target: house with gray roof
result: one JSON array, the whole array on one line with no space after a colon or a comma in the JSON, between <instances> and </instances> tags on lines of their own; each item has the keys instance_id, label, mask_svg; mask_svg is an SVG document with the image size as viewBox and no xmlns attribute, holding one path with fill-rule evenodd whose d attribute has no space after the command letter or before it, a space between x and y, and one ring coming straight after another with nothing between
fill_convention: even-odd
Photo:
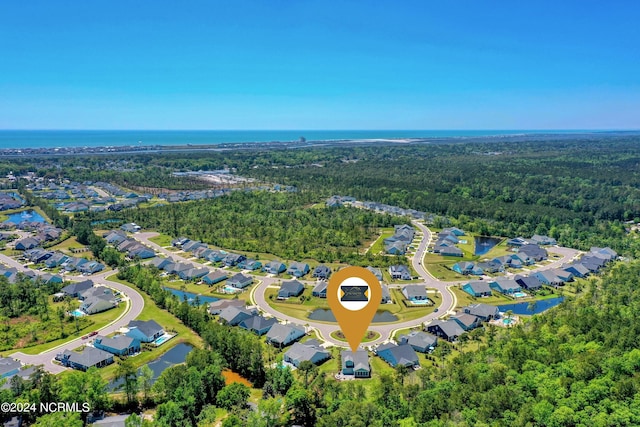
<instances>
[{"instance_id":1,"label":"house with gray roof","mask_svg":"<svg viewBox=\"0 0 640 427\"><path fill-rule=\"evenodd\" d=\"M537 279L544 284L555 287L560 286L564 283L562 279L557 276L553 271L547 270L542 270L544 271L539 271L532 274L532 276L537 278Z\"/></svg>"},{"instance_id":2,"label":"house with gray roof","mask_svg":"<svg viewBox=\"0 0 640 427\"><path fill-rule=\"evenodd\" d=\"M526 276L516 275L513 279L523 288L530 291L534 291L538 290L542 288L542 283L537 277L533 276Z\"/></svg>"},{"instance_id":3,"label":"house with gray roof","mask_svg":"<svg viewBox=\"0 0 640 427\"><path fill-rule=\"evenodd\" d=\"M546 249L542 248L536 244L528 244L523 246L518 249L518 253L523 253L532 258L537 262L548 259L548 254Z\"/></svg>"},{"instance_id":4,"label":"house with gray roof","mask_svg":"<svg viewBox=\"0 0 640 427\"><path fill-rule=\"evenodd\" d=\"M373 266L370 266L366 267L366 269L373 273L378 280L381 281L383 280L383 276L382 272L379 268L371 267Z\"/></svg>"},{"instance_id":5,"label":"house with gray roof","mask_svg":"<svg viewBox=\"0 0 640 427\"><path fill-rule=\"evenodd\" d=\"M267 343L280 348L284 347L294 342L303 337L306 333L304 327L299 325L289 323L287 324L275 323L269 330L267 333L266 338Z\"/></svg>"},{"instance_id":6,"label":"house with gray roof","mask_svg":"<svg viewBox=\"0 0 640 427\"><path fill-rule=\"evenodd\" d=\"M270 261L263 267L263 271L264 271L270 274L277 274L275 275L282 273L286 271L286 265L281 262L277 261Z\"/></svg>"},{"instance_id":7,"label":"house with gray roof","mask_svg":"<svg viewBox=\"0 0 640 427\"><path fill-rule=\"evenodd\" d=\"M420 366L418 357L415 351L411 345L407 344L398 345L392 342L381 345L376 349L377 355L387 362L390 366L395 367L400 365L408 367L416 367Z\"/></svg>"},{"instance_id":8,"label":"house with gray roof","mask_svg":"<svg viewBox=\"0 0 640 427\"><path fill-rule=\"evenodd\" d=\"M290 263L290 264L287 270L287 273L297 278L303 277L304 276L309 273L310 269L309 265L307 263L297 262L293 261L295 262Z\"/></svg>"},{"instance_id":9,"label":"house with gray roof","mask_svg":"<svg viewBox=\"0 0 640 427\"><path fill-rule=\"evenodd\" d=\"M317 366L331 357L330 352L319 345L318 341L314 340L310 340L304 343L295 342L284 355L284 361L290 363L295 367L299 367L300 363L304 361L309 361Z\"/></svg>"},{"instance_id":10,"label":"house with gray roof","mask_svg":"<svg viewBox=\"0 0 640 427\"><path fill-rule=\"evenodd\" d=\"M463 251L457 247L453 246L444 246L440 245L439 247L438 245L438 252L435 252L443 256L451 256L462 257L463 255Z\"/></svg>"},{"instance_id":11,"label":"house with gray roof","mask_svg":"<svg viewBox=\"0 0 640 427\"><path fill-rule=\"evenodd\" d=\"M312 295L313 296L321 298L326 298L327 286L328 288L328 283L324 281L322 281L317 283L317 285L313 288Z\"/></svg>"},{"instance_id":12,"label":"house with gray roof","mask_svg":"<svg viewBox=\"0 0 640 427\"><path fill-rule=\"evenodd\" d=\"M411 273L409 269L406 265L393 265L389 267L389 273L394 281L398 279L403 280L411 280Z\"/></svg>"},{"instance_id":13,"label":"house with gray roof","mask_svg":"<svg viewBox=\"0 0 640 427\"><path fill-rule=\"evenodd\" d=\"M513 279L500 278L489 282L490 289L494 289L504 294L510 295L517 292L521 292L521 286Z\"/></svg>"},{"instance_id":14,"label":"house with gray roof","mask_svg":"<svg viewBox=\"0 0 640 427\"><path fill-rule=\"evenodd\" d=\"M253 277L245 275L238 273L233 276L227 281L227 285L240 289L243 289L249 286L253 283Z\"/></svg>"},{"instance_id":15,"label":"house with gray roof","mask_svg":"<svg viewBox=\"0 0 640 427\"><path fill-rule=\"evenodd\" d=\"M181 271L177 273L180 278L184 280L196 280L201 278L205 276L210 273L209 269L205 267L201 267L199 268L189 268L191 269Z\"/></svg>"},{"instance_id":16,"label":"house with gray roof","mask_svg":"<svg viewBox=\"0 0 640 427\"><path fill-rule=\"evenodd\" d=\"M114 295L101 294L103 295L99 295L91 296L83 300L80 306L80 310L90 315L95 314L109 310L116 307L117 305L113 296Z\"/></svg>"},{"instance_id":17,"label":"house with gray roof","mask_svg":"<svg viewBox=\"0 0 640 427\"><path fill-rule=\"evenodd\" d=\"M458 323L462 329L466 331L470 331L470 330L474 329L482 324L482 320L474 315L462 312L450 317L450 319Z\"/></svg>"},{"instance_id":18,"label":"house with gray roof","mask_svg":"<svg viewBox=\"0 0 640 427\"><path fill-rule=\"evenodd\" d=\"M12 358L5 357L0 359L0 379L9 377L14 375L18 373L21 367L21 362Z\"/></svg>"},{"instance_id":19,"label":"house with gray roof","mask_svg":"<svg viewBox=\"0 0 640 427\"><path fill-rule=\"evenodd\" d=\"M584 278L590 274L590 271L585 266L580 263L574 263L568 265L564 267L564 270L571 273L576 277L580 278Z\"/></svg>"},{"instance_id":20,"label":"house with gray roof","mask_svg":"<svg viewBox=\"0 0 640 427\"><path fill-rule=\"evenodd\" d=\"M300 282L296 280L287 281L283 282L278 293L277 298L280 299L286 299L292 297L296 297L302 294L304 290L304 285Z\"/></svg>"},{"instance_id":21,"label":"house with gray roof","mask_svg":"<svg viewBox=\"0 0 640 427\"><path fill-rule=\"evenodd\" d=\"M211 271L206 275L202 278L203 282L209 285L213 285L221 282L228 279L229 276L225 273L221 271Z\"/></svg>"},{"instance_id":22,"label":"house with gray roof","mask_svg":"<svg viewBox=\"0 0 640 427\"><path fill-rule=\"evenodd\" d=\"M250 331L260 336L266 334L271 328L273 326L278 323L276 318L266 318L260 315L255 315L241 321L238 326L242 328Z\"/></svg>"},{"instance_id":23,"label":"house with gray roof","mask_svg":"<svg viewBox=\"0 0 640 427\"><path fill-rule=\"evenodd\" d=\"M402 292L406 299L412 303L418 301L424 301L428 300L426 289L424 285L407 285L402 288Z\"/></svg>"},{"instance_id":24,"label":"house with gray roof","mask_svg":"<svg viewBox=\"0 0 640 427\"><path fill-rule=\"evenodd\" d=\"M385 284L381 284L382 295L381 299L381 303L385 304L390 303L392 303L392 300L390 292L388 286Z\"/></svg>"},{"instance_id":25,"label":"house with gray roof","mask_svg":"<svg viewBox=\"0 0 640 427\"><path fill-rule=\"evenodd\" d=\"M322 280L324 280L328 279L331 274L331 268L325 265L320 265L315 268L313 272L312 277Z\"/></svg>"},{"instance_id":26,"label":"house with gray roof","mask_svg":"<svg viewBox=\"0 0 640 427\"><path fill-rule=\"evenodd\" d=\"M209 313L213 315L219 315L222 311L228 307L245 307L246 303L246 300L226 299L220 299L210 303L209 306Z\"/></svg>"},{"instance_id":27,"label":"house with gray roof","mask_svg":"<svg viewBox=\"0 0 640 427\"><path fill-rule=\"evenodd\" d=\"M118 335L110 338L98 335L93 342L94 347L119 356L125 356L137 353L141 351L141 344L138 339L125 335Z\"/></svg>"},{"instance_id":28,"label":"house with gray roof","mask_svg":"<svg viewBox=\"0 0 640 427\"><path fill-rule=\"evenodd\" d=\"M490 286L486 282L482 281L472 281L462 286L462 290L475 297L489 296L493 295Z\"/></svg>"},{"instance_id":29,"label":"house with gray roof","mask_svg":"<svg viewBox=\"0 0 640 427\"><path fill-rule=\"evenodd\" d=\"M463 312L477 317L483 321L489 321L495 319L499 317L499 311L498 307L489 305L488 304L478 303L463 308Z\"/></svg>"},{"instance_id":30,"label":"house with gray roof","mask_svg":"<svg viewBox=\"0 0 640 427\"><path fill-rule=\"evenodd\" d=\"M219 316L220 320L231 326L235 326L244 320L250 318L256 314L256 310L243 307L229 306L222 310Z\"/></svg>"},{"instance_id":31,"label":"house with gray roof","mask_svg":"<svg viewBox=\"0 0 640 427\"><path fill-rule=\"evenodd\" d=\"M531 238L530 240L536 244L541 245L556 245L557 243L556 239L550 237L545 235L540 235L534 234Z\"/></svg>"},{"instance_id":32,"label":"house with gray roof","mask_svg":"<svg viewBox=\"0 0 640 427\"><path fill-rule=\"evenodd\" d=\"M174 262L173 259L169 258L155 257L149 263L149 265L151 265L161 270L166 266Z\"/></svg>"},{"instance_id":33,"label":"house with gray roof","mask_svg":"<svg viewBox=\"0 0 640 427\"><path fill-rule=\"evenodd\" d=\"M404 335L398 335L398 345L406 344L410 345L414 350L422 353L426 353L433 350L437 344L437 336L420 331L414 331Z\"/></svg>"},{"instance_id":34,"label":"house with gray roof","mask_svg":"<svg viewBox=\"0 0 640 427\"><path fill-rule=\"evenodd\" d=\"M97 348L87 346L80 352L66 350L60 355L56 357L63 365L75 369L85 371L92 367L101 368L114 362L113 354Z\"/></svg>"},{"instance_id":35,"label":"house with gray roof","mask_svg":"<svg viewBox=\"0 0 640 427\"><path fill-rule=\"evenodd\" d=\"M125 334L131 337L136 338L142 343L148 343L154 341L165 333L164 329L154 320L149 320L145 321L139 320L134 320L129 322L128 327L129 331Z\"/></svg>"},{"instance_id":36,"label":"house with gray roof","mask_svg":"<svg viewBox=\"0 0 640 427\"><path fill-rule=\"evenodd\" d=\"M88 280L86 281L72 283L62 288L61 291L68 296L74 298L79 296L80 294L93 287L93 282Z\"/></svg>"},{"instance_id":37,"label":"house with gray roof","mask_svg":"<svg viewBox=\"0 0 640 427\"><path fill-rule=\"evenodd\" d=\"M341 358L342 364L341 373L344 375L351 375L357 378L369 378L371 375L371 369L369 361L369 356L367 350L359 349L355 352L348 350L343 350L341 353Z\"/></svg>"},{"instance_id":38,"label":"house with gray roof","mask_svg":"<svg viewBox=\"0 0 640 427\"><path fill-rule=\"evenodd\" d=\"M454 320L447 320L445 321L437 319L425 326L428 332L446 340L450 342L456 341L460 335L461 335L466 331Z\"/></svg>"}]
</instances>

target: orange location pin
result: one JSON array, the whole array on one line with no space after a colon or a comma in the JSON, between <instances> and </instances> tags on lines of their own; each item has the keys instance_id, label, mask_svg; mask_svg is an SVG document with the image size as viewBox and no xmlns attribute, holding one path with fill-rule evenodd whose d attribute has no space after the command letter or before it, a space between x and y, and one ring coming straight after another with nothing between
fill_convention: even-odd
<instances>
[{"instance_id":1,"label":"orange location pin","mask_svg":"<svg viewBox=\"0 0 640 427\"><path fill-rule=\"evenodd\" d=\"M370 324L381 302L382 292L380 284L374 274L365 268L352 266L340 270L332 275L329 281L327 289L327 301L345 336L352 350L356 351Z\"/></svg>"}]
</instances>

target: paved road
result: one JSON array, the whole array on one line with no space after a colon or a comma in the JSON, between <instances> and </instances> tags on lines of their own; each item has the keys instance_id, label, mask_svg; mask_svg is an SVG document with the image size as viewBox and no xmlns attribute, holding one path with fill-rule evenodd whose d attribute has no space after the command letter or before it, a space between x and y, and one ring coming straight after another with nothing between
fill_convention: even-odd
<instances>
[{"instance_id":1,"label":"paved road","mask_svg":"<svg viewBox=\"0 0 640 427\"><path fill-rule=\"evenodd\" d=\"M81 281L90 280L95 284L105 285L122 292L125 297L123 301L128 305L128 310L108 325L99 330L100 334L106 335L117 331L139 316L144 307L144 301L140 293L134 289L130 287L120 283L107 280L106 277L118 272L116 270L90 276L66 276L65 281ZM67 369L67 368L53 363L55 356L65 350L72 350L84 344L88 341L81 338L76 338L59 346L36 355L30 355L19 352L13 353L10 356L19 360L26 364L43 365L45 370L54 374L59 373ZM15 260L5 255L0 254L0 262L16 268L20 271L24 271L29 270Z\"/></svg>"}]
</instances>

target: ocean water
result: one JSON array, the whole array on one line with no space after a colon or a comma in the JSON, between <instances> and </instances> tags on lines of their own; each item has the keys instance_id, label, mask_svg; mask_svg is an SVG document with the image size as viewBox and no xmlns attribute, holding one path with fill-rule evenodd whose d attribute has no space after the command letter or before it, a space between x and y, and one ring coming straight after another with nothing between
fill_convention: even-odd
<instances>
[{"instance_id":1,"label":"ocean water","mask_svg":"<svg viewBox=\"0 0 640 427\"><path fill-rule=\"evenodd\" d=\"M441 138L463 138L487 136L521 135L532 134L562 134L579 133L583 131L509 130L283 130L279 131L269 130L252 130L248 131L230 130L202 131L173 131L129 130L125 131L101 130L84 131L80 130L0 130L0 149L80 147L137 146L172 145L209 145L231 143L294 142L303 137L308 141L317 141L359 139L369 140L382 139Z\"/></svg>"}]
</instances>

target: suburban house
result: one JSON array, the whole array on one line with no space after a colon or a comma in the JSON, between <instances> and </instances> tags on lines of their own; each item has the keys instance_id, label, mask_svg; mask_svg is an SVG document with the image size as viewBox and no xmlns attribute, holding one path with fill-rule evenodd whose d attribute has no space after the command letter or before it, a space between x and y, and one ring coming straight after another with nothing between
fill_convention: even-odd
<instances>
[{"instance_id":1,"label":"suburban house","mask_svg":"<svg viewBox=\"0 0 640 427\"><path fill-rule=\"evenodd\" d=\"M312 296L322 298L326 298L327 295L326 295L328 283L324 281L321 281L314 287L312 292Z\"/></svg>"},{"instance_id":2,"label":"suburban house","mask_svg":"<svg viewBox=\"0 0 640 427\"><path fill-rule=\"evenodd\" d=\"M589 254L594 256L603 257L608 261L614 260L618 256L617 252L608 247L603 248L595 247L591 247L590 250Z\"/></svg>"},{"instance_id":3,"label":"suburban house","mask_svg":"<svg viewBox=\"0 0 640 427\"><path fill-rule=\"evenodd\" d=\"M138 320L132 320L127 326L129 330L126 334L131 337L135 338L139 340L143 343L147 343L155 341L158 338L165 334L165 332L161 326L157 322L153 320L144 321Z\"/></svg>"},{"instance_id":4,"label":"suburban house","mask_svg":"<svg viewBox=\"0 0 640 427\"><path fill-rule=\"evenodd\" d=\"M263 271L264 271L270 274L278 274L282 273L286 271L286 265L278 261L270 261L263 267Z\"/></svg>"},{"instance_id":5,"label":"suburban house","mask_svg":"<svg viewBox=\"0 0 640 427\"><path fill-rule=\"evenodd\" d=\"M394 368L400 365L408 367L416 367L420 366L418 357L411 345L407 344L398 345L392 342L380 345L376 348L377 355Z\"/></svg>"},{"instance_id":6,"label":"suburban house","mask_svg":"<svg viewBox=\"0 0 640 427\"><path fill-rule=\"evenodd\" d=\"M7 378L14 375L18 373L21 367L20 361L10 358L0 358L0 378Z\"/></svg>"},{"instance_id":7,"label":"suburban house","mask_svg":"<svg viewBox=\"0 0 640 427\"><path fill-rule=\"evenodd\" d=\"M535 264L536 260L525 253L523 253L517 252L519 253L512 254L511 257L515 260L519 261L521 265L531 265Z\"/></svg>"},{"instance_id":8,"label":"suburban house","mask_svg":"<svg viewBox=\"0 0 640 427\"><path fill-rule=\"evenodd\" d=\"M518 249L518 253L523 253L532 258L537 262L548 259L548 254L546 249L542 248L538 245L534 244L529 244L522 246Z\"/></svg>"},{"instance_id":9,"label":"suburban house","mask_svg":"<svg viewBox=\"0 0 640 427\"><path fill-rule=\"evenodd\" d=\"M22 250L22 251L31 249L37 247L40 243L39 241L33 238L29 237L19 240L15 243L15 249L18 250Z\"/></svg>"},{"instance_id":10,"label":"suburban house","mask_svg":"<svg viewBox=\"0 0 640 427\"><path fill-rule=\"evenodd\" d=\"M237 273L228 280L227 283L228 285L236 288L243 289L251 285L253 281L253 279L251 276L247 276L240 273Z\"/></svg>"},{"instance_id":11,"label":"suburban house","mask_svg":"<svg viewBox=\"0 0 640 427\"><path fill-rule=\"evenodd\" d=\"M563 280L556 275L553 271L547 270L539 271L532 274L532 276L537 278L541 283L551 286L555 286L555 287L563 285Z\"/></svg>"},{"instance_id":12,"label":"suburban house","mask_svg":"<svg viewBox=\"0 0 640 427\"><path fill-rule=\"evenodd\" d=\"M450 342L456 341L460 335L462 335L465 331L457 321L451 319L446 321L440 320L435 320L425 326L428 332L446 340Z\"/></svg>"},{"instance_id":13,"label":"suburban house","mask_svg":"<svg viewBox=\"0 0 640 427\"><path fill-rule=\"evenodd\" d=\"M534 291L538 290L542 288L542 283L537 277L533 276L524 276L516 275L513 279L523 288L530 291Z\"/></svg>"},{"instance_id":14,"label":"suburban house","mask_svg":"<svg viewBox=\"0 0 640 427\"><path fill-rule=\"evenodd\" d=\"M39 277L40 281L45 284L56 283L56 284L63 283L63 280L61 276L53 274L47 273L40 275Z\"/></svg>"},{"instance_id":15,"label":"suburban house","mask_svg":"<svg viewBox=\"0 0 640 427\"><path fill-rule=\"evenodd\" d=\"M114 362L113 354L97 348L87 346L80 352L65 350L59 357L55 357L65 366L80 370L85 371L92 367L101 368Z\"/></svg>"},{"instance_id":16,"label":"suburban house","mask_svg":"<svg viewBox=\"0 0 640 427\"><path fill-rule=\"evenodd\" d=\"M88 262L88 260L84 258L75 257L71 257L63 264L66 271L73 271L78 269L84 264Z\"/></svg>"},{"instance_id":17,"label":"suburban house","mask_svg":"<svg viewBox=\"0 0 640 427\"><path fill-rule=\"evenodd\" d=\"M227 299L220 299L210 303L209 306L209 313L213 315L219 315L222 311L228 307L238 307L243 308L246 304L245 300Z\"/></svg>"},{"instance_id":18,"label":"suburban house","mask_svg":"<svg viewBox=\"0 0 640 427\"><path fill-rule=\"evenodd\" d=\"M522 237L515 237L517 238L508 239L506 243L508 245L506 246L515 247L520 247L530 243L528 240Z\"/></svg>"},{"instance_id":19,"label":"suburban house","mask_svg":"<svg viewBox=\"0 0 640 427\"><path fill-rule=\"evenodd\" d=\"M190 252L196 249L197 247L202 246L202 242L186 239L188 240L183 243L182 242L181 248L183 251L187 251Z\"/></svg>"},{"instance_id":20,"label":"suburban house","mask_svg":"<svg viewBox=\"0 0 640 427\"><path fill-rule=\"evenodd\" d=\"M304 336L306 332L303 326L292 324L284 324L276 323L268 330L266 337L266 342L280 348L284 347L296 341Z\"/></svg>"},{"instance_id":21,"label":"suburban house","mask_svg":"<svg viewBox=\"0 0 640 427\"><path fill-rule=\"evenodd\" d=\"M226 266L230 266L230 267L238 265L242 261L246 260L246 256L239 254L235 254L229 253L223 260L223 261Z\"/></svg>"},{"instance_id":22,"label":"suburban house","mask_svg":"<svg viewBox=\"0 0 640 427\"><path fill-rule=\"evenodd\" d=\"M287 273L297 278L303 277L305 275L309 273L310 269L308 264L304 263L296 262L292 262L287 270Z\"/></svg>"},{"instance_id":23,"label":"suburban house","mask_svg":"<svg viewBox=\"0 0 640 427\"><path fill-rule=\"evenodd\" d=\"M392 279L397 280L397 279L406 280L411 280L411 275L410 271L408 267L404 265L393 265L389 267L389 275L390 273Z\"/></svg>"},{"instance_id":24,"label":"suburban house","mask_svg":"<svg viewBox=\"0 0 640 427\"><path fill-rule=\"evenodd\" d=\"M235 326L239 324L244 320L249 318L253 316L257 313L255 309L249 309L244 307L234 306L229 306L220 311L219 319L231 326Z\"/></svg>"},{"instance_id":25,"label":"suburban house","mask_svg":"<svg viewBox=\"0 0 640 427\"><path fill-rule=\"evenodd\" d=\"M127 254L130 259L147 259L155 257L155 252L151 249L143 245L139 244L133 248L128 250Z\"/></svg>"},{"instance_id":26,"label":"suburban house","mask_svg":"<svg viewBox=\"0 0 640 427\"><path fill-rule=\"evenodd\" d=\"M424 285L407 285L402 288L402 292L406 299L412 303L418 301L424 301L428 300L426 289Z\"/></svg>"},{"instance_id":27,"label":"suburban house","mask_svg":"<svg viewBox=\"0 0 640 427\"><path fill-rule=\"evenodd\" d=\"M93 342L95 348L106 351L115 355L121 356L125 356L137 353L141 351L141 344L138 339L124 335L120 335L110 338L98 335Z\"/></svg>"},{"instance_id":28,"label":"suburban house","mask_svg":"<svg viewBox=\"0 0 640 427\"><path fill-rule=\"evenodd\" d=\"M449 228L445 228L439 233L442 234L452 234L458 237L466 235L464 234L466 233L462 230L456 227L451 227Z\"/></svg>"},{"instance_id":29,"label":"suburban house","mask_svg":"<svg viewBox=\"0 0 640 427\"><path fill-rule=\"evenodd\" d=\"M554 239L548 236L536 234L532 236L530 240L534 243L540 245L556 245L557 243L556 239Z\"/></svg>"},{"instance_id":30,"label":"suburban house","mask_svg":"<svg viewBox=\"0 0 640 427\"><path fill-rule=\"evenodd\" d=\"M103 294L99 294L90 296L83 300L80 306L80 310L84 312L89 315L99 313L116 307L117 305L113 296L114 295Z\"/></svg>"},{"instance_id":31,"label":"suburban house","mask_svg":"<svg viewBox=\"0 0 640 427\"><path fill-rule=\"evenodd\" d=\"M92 297L99 296L106 296L107 298L114 299L113 291L109 288L105 286L95 286L84 291L79 294L78 297L79 300L85 300Z\"/></svg>"},{"instance_id":32,"label":"suburban house","mask_svg":"<svg viewBox=\"0 0 640 427\"><path fill-rule=\"evenodd\" d=\"M408 334L404 335L399 335L397 340L399 345L406 344L410 345L414 350L422 353L426 353L433 350L437 344L437 336L420 331L413 331Z\"/></svg>"},{"instance_id":33,"label":"suburban house","mask_svg":"<svg viewBox=\"0 0 640 427\"><path fill-rule=\"evenodd\" d=\"M291 347L284 355L284 361L290 363L295 367L299 367L300 363L304 361L309 361L312 363L317 365L329 359L330 357L330 352L322 347L317 340L309 340L304 343L295 342Z\"/></svg>"},{"instance_id":34,"label":"suburban house","mask_svg":"<svg viewBox=\"0 0 640 427\"><path fill-rule=\"evenodd\" d=\"M393 255L403 255L406 253L407 249L407 245L405 242L399 241L396 241L392 242L388 242L384 244L386 254L387 253Z\"/></svg>"},{"instance_id":35,"label":"suburban house","mask_svg":"<svg viewBox=\"0 0 640 427\"><path fill-rule=\"evenodd\" d=\"M93 282L88 280L86 281L73 283L62 288L61 291L68 296L73 298L77 298L81 294L93 287Z\"/></svg>"},{"instance_id":36,"label":"suburban house","mask_svg":"<svg viewBox=\"0 0 640 427\"><path fill-rule=\"evenodd\" d=\"M377 268L369 266L365 268L373 273L376 278L380 281L384 280L383 279L383 276L382 271L378 268Z\"/></svg>"},{"instance_id":37,"label":"suburban house","mask_svg":"<svg viewBox=\"0 0 640 427\"><path fill-rule=\"evenodd\" d=\"M91 261L83 263L77 267L78 271L88 274L93 274L101 271L104 269L104 265L98 262L94 261Z\"/></svg>"},{"instance_id":38,"label":"suburban house","mask_svg":"<svg viewBox=\"0 0 640 427\"><path fill-rule=\"evenodd\" d=\"M209 269L205 267L199 268L191 268L187 270L182 270L177 273L178 277L184 280L193 280L200 279L210 273Z\"/></svg>"},{"instance_id":39,"label":"suburban house","mask_svg":"<svg viewBox=\"0 0 640 427\"><path fill-rule=\"evenodd\" d=\"M342 350L341 355L342 366L341 373L344 375L351 375L357 378L369 378L371 375L371 368L370 368L368 352L362 349L358 349L355 353L349 350Z\"/></svg>"},{"instance_id":40,"label":"suburban house","mask_svg":"<svg viewBox=\"0 0 640 427\"><path fill-rule=\"evenodd\" d=\"M492 274L505 271L504 270L504 266L502 263L495 261L492 260L488 261L484 261L477 264L477 267L483 270L483 272Z\"/></svg>"},{"instance_id":41,"label":"suburban house","mask_svg":"<svg viewBox=\"0 0 640 427\"><path fill-rule=\"evenodd\" d=\"M464 252L460 249L454 246L439 246L439 251L440 255L445 256L451 256L462 257Z\"/></svg>"},{"instance_id":42,"label":"suburban house","mask_svg":"<svg viewBox=\"0 0 640 427\"><path fill-rule=\"evenodd\" d=\"M397 225L394 228L394 235L388 238L384 239L383 244L384 242L385 251L390 254L399 255L403 255L406 251L407 247L412 241L415 235L415 231L413 227L407 224Z\"/></svg>"},{"instance_id":43,"label":"suburban house","mask_svg":"<svg viewBox=\"0 0 640 427\"><path fill-rule=\"evenodd\" d=\"M127 239L127 234L119 230L112 230L106 234L105 239L107 243L116 246Z\"/></svg>"},{"instance_id":44,"label":"suburban house","mask_svg":"<svg viewBox=\"0 0 640 427\"><path fill-rule=\"evenodd\" d=\"M214 250L208 255L207 259L212 262L216 263L221 261L225 259L228 254L226 251L220 250Z\"/></svg>"},{"instance_id":45,"label":"suburban house","mask_svg":"<svg viewBox=\"0 0 640 427\"><path fill-rule=\"evenodd\" d=\"M262 268L262 263L259 261L252 259L246 259L238 264L238 267L242 269L253 271L258 270Z\"/></svg>"},{"instance_id":46,"label":"suburban house","mask_svg":"<svg viewBox=\"0 0 640 427\"><path fill-rule=\"evenodd\" d=\"M167 264L173 263L173 260L171 258L167 258L155 257L149 263L149 265L151 265L159 269L163 269Z\"/></svg>"},{"instance_id":47,"label":"suburban house","mask_svg":"<svg viewBox=\"0 0 640 427\"><path fill-rule=\"evenodd\" d=\"M228 275L221 271L212 271L203 277L203 282L209 285L213 285L221 282L228 279Z\"/></svg>"},{"instance_id":48,"label":"suburban house","mask_svg":"<svg viewBox=\"0 0 640 427\"><path fill-rule=\"evenodd\" d=\"M313 272L312 277L322 280L325 280L329 278L331 274L331 268L325 265L320 265L315 268Z\"/></svg>"},{"instance_id":49,"label":"suburban house","mask_svg":"<svg viewBox=\"0 0 640 427\"><path fill-rule=\"evenodd\" d=\"M576 277L581 278L583 278L589 275L590 273L589 269L588 269L583 265L579 263L574 263L576 264L570 264L564 267L564 270L571 273Z\"/></svg>"},{"instance_id":50,"label":"suburban house","mask_svg":"<svg viewBox=\"0 0 640 427\"><path fill-rule=\"evenodd\" d=\"M462 290L475 297L491 296L492 292L490 286L486 282L482 281L472 281L462 286Z\"/></svg>"},{"instance_id":51,"label":"suburban house","mask_svg":"<svg viewBox=\"0 0 640 427\"><path fill-rule=\"evenodd\" d=\"M511 294L522 291L521 287L515 280L511 279L500 278L492 281L489 284L490 288L498 291L504 294Z\"/></svg>"},{"instance_id":52,"label":"suburban house","mask_svg":"<svg viewBox=\"0 0 640 427\"><path fill-rule=\"evenodd\" d=\"M120 227L123 231L131 233L133 233L137 232L141 230L141 227L134 223L127 223L129 224L125 224Z\"/></svg>"},{"instance_id":53,"label":"suburban house","mask_svg":"<svg viewBox=\"0 0 640 427\"><path fill-rule=\"evenodd\" d=\"M273 326L278 323L277 319L272 317L268 319L260 315L255 315L241 321L238 325L242 328L253 332L259 336L266 334L271 328Z\"/></svg>"},{"instance_id":54,"label":"suburban house","mask_svg":"<svg viewBox=\"0 0 640 427\"><path fill-rule=\"evenodd\" d=\"M565 269L557 268L559 269L555 269L551 270L552 273L565 282L568 282L573 281L574 277L573 273L570 272Z\"/></svg>"},{"instance_id":55,"label":"suburban house","mask_svg":"<svg viewBox=\"0 0 640 427\"><path fill-rule=\"evenodd\" d=\"M482 268L478 266L473 262L462 261L453 265L451 269L456 272L463 275L481 275L485 273Z\"/></svg>"},{"instance_id":56,"label":"suburban house","mask_svg":"<svg viewBox=\"0 0 640 427\"><path fill-rule=\"evenodd\" d=\"M495 319L499 317L499 311L498 307L489 305L488 304L478 303L463 308L463 312L474 316L485 322Z\"/></svg>"},{"instance_id":57,"label":"suburban house","mask_svg":"<svg viewBox=\"0 0 640 427\"><path fill-rule=\"evenodd\" d=\"M392 300L390 292L388 286L385 284L381 284L382 295L381 299L381 303L385 304L393 302L392 301Z\"/></svg>"},{"instance_id":58,"label":"suburban house","mask_svg":"<svg viewBox=\"0 0 640 427\"><path fill-rule=\"evenodd\" d=\"M44 261L45 266L49 268L53 268L58 267L68 260L68 256L64 254L57 252L59 253L55 253L50 257Z\"/></svg>"},{"instance_id":59,"label":"suburban house","mask_svg":"<svg viewBox=\"0 0 640 427\"><path fill-rule=\"evenodd\" d=\"M277 298L280 299L286 299L292 297L296 297L302 294L304 290L304 285L296 280L287 281L283 282L278 293Z\"/></svg>"},{"instance_id":60,"label":"suburban house","mask_svg":"<svg viewBox=\"0 0 640 427\"><path fill-rule=\"evenodd\" d=\"M456 322L463 330L468 331L472 330L481 325L482 322L481 319L471 314L466 313L462 312L450 317L450 319Z\"/></svg>"}]
</instances>

